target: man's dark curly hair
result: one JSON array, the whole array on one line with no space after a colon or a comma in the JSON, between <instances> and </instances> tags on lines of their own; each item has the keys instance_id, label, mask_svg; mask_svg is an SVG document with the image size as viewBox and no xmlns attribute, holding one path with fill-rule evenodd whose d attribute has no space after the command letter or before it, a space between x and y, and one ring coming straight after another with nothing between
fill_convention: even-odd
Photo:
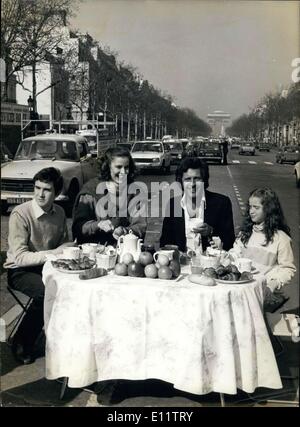
<instances>
[{"instance_id":1,"label":"man's dark curly hair","mask_svg":"<svg viewBox=\"0 0 300 427\"><path fill-rule=\"evenodd\" d=\"M251 197L255 197L259 198L263 207L264 217L264 227L263 231L265 235L266 239L265 245L273 241L273 238L276 231L281 230L290 236L290 229L287 224L282 210L280 202L277 195L272 189L268 188L257 188L250 193L242 226L240 232L241 240L245 246L248 242L252 233L253 225L249 212L250 208L249 204L249 200Z\"/></svg>"},{"instance_id":2,"label":"man's dark curly hair","mask_svg":"<svg viewBox=\"0 0 300 427\"><path fill-rule=\"evenodd\" d=\"M129 159L129 170L127 178L127 183L129 184L133 182L134 180L136 169L134 162L128 149L124 147L114 147L106 150L102 158L100 158L100 178L106 181L112 180L111 179L110 166L113 158L120 157L125 157Z\"/></svg>"},{"instance_id":3,"label":"man's dark curly hair","mask_svg":"<svg viewBox=\"0 0 300 427\"><path fill-rule=\"evenodd\" d=\"M34 175L33 179L34 185L36 181L38 181L46 183L53 183L55 193L55 197L59 195L63 187L63 178L59 169L52 167L48 167L50 168L46 168L42 169Z\"/></svg>"},{"instance_id":4,"label":"man's dark curly hair","mask_svg":"<svg viewBox=\"0 0 300 427\"><path fill-rule=\"evenodd\" d=\"M184 173L189 169L199 169L202 178L204 183L204 189L208 188L209 184L209 169L207 164L206 161L200 159L196 157L185 157L181 162L178 167L176 171L176 181L180 182L182 186L182 178Z\"/></svg>"}]
</instances>

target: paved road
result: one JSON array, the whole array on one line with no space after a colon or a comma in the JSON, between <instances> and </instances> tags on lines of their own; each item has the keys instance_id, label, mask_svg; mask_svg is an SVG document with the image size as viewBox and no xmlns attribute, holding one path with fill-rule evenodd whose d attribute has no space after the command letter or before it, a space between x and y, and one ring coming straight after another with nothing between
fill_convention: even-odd
<instances>
[{"instance_id":1,"label":"paved road","mask_svg":"<svg viewBox=\"0 0 300 427\"><path fill-rule=\"evenodd\" d=\"M289 225L292 232L296 265L299 265L299 191L295 185L292 165L279 165L275 163L275 152L265 153L259 153L255 156L240 156L236 150L230 150L228 166L210 165L210 190L215 191L228 195L232 201L236 234L239 229L248 195L251 190L259 186L270 186L278 193ZM44 380L44 359L39 359L32 365L25 367L17 367L6 344L1 343L3 377L2 382L2 390L9 391L5 396L6 406L61 406L98 406L95 396L80 390L69 391L67 399L63 402L58 401L58 397L60 385L56 382ZM127 398L121 401L117 406L214 406L219 405L218 395L214 395L211 399L197 397L178 392L170 396L170 390L166 389L160 384L155 383L150 385L147 393L145 385L138 391L141 386L137 384L131 387L131 395L127 388ZM146 242L157 244L159 239L162 221L160 217L148 219ZM287 313L298 309L299 301L298 274L287 291L290 297L287 307ZM15 304L6 291L5 274L1 283L1 316ZM150 187L153 181L165 181L170 183L174 181L174 167L171 175L140 175L139 179L146 183ZM7 250L7 234L8 216L1 216L1 250ZM282 358L281 363L290 366L290 362L285 362ZM151 397L155 388L157 398ZM69 228L72 221L68 220ZM235 404L231 398L231 405ZM246 397L241 396L240 400ZM250 402L251 406L255 404Z\"/></svg>"}]
</instances>

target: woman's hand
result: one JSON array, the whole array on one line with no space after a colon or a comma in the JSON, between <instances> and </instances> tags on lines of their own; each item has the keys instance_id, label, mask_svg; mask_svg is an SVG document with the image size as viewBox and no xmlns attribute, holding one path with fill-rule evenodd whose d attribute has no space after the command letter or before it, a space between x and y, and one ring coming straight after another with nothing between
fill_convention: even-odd
<instances>
[{"instance_id":1,"label":"woman's hand","mask_svg":"<svg viewBox=\"0 0 300 427\"><path fill-rule=\"evenodd\" d=\"M118 240L120 236L127 234L127 229L125 227L121 226L120 226L116 228L115 229L113 233L113 237L117 240Z\"/></svg>"},{"instance_id":2,"label":"woman's hand","mask_svg":"<svg viewBox=\"0 0 300 427\"><path fill-rule=\"evenodd\" d=\"M204 223L199 226L193 228L192 231L195 233L199 233L203 236L211 236L213 232L213 227L207 224L208 223Z\"/></svg>"},{"instance_id":3,"label":"woman's hand","mask_svg":"<svg viewBox=\"0 0 300 427\"><path fill-rule=\"evenodd\" d=\"M98 224L99 229L105 232L109 232L114 231L114 227L111 221L112 220L100 220Z\"/></svg>"}]
</instances>

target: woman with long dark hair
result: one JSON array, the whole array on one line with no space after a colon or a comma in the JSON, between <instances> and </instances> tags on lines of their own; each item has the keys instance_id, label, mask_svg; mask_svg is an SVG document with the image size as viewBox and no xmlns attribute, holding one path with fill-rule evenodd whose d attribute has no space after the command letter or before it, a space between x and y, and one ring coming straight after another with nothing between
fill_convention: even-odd
<instances>
[{"instance_id":1,"label":"woman with long dark hair","mask_svg":"<svg viewBox=\"0 0 300 427\"><path fill-rule=\"evenodd\" d=\"M87 242L115 244L120 236L126 234L130 230L140 238L144 237L146 230L146 217L141 214L133 215L132 211L128 211L128 206L134 195L128 193L128 186L133 183L135 174L135 165L130 153L126 148L120 147L108 148L100 160L100 176L92 179L85 184L77 197L74 205L72 230L74 239L76 238L79 244Z\"/></svg>"}]
</instances>

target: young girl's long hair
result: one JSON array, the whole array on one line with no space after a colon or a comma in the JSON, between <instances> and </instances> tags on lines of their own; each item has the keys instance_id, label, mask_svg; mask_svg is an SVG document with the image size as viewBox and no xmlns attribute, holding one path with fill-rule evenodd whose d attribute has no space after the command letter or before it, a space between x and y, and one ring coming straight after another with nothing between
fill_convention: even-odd
<instances>
[{"instance_id":1,"label":"young girl's long hair","mask_svg":"<svg viewBox=\"0 0 300 427\"><path fill-rule=\"evenodd\" d=\"M264 217L264 226L263 231L265 235L266 239L265 245L273 241L274 233L279 230L283 231L290 236L290 230L286 222L281 206L280 202L275 192L269 188L259 188L254 190L250 193L246 209L244 220L240 232L241 240L245 246L248 242L252 233L253 227L253 223L251 219L249 211L250 207L249 204L249 200L251 197L255 197L259 198L263 207Z\"/></svg>"}]
</instances>

